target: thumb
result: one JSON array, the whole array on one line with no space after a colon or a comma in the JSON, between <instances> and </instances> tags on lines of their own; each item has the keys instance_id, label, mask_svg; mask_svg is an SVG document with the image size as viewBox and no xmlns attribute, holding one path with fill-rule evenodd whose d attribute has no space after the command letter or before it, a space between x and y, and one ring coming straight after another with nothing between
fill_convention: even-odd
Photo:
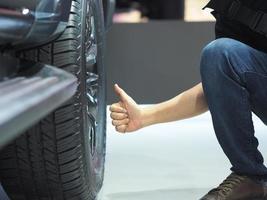
<instances>
[{"instance_id":1,"label":"thumb","mask_svg":"<svg viewBox=\"0 0 267 200\"><path fill-rule=\"evenodd\" d=\"M121 88L117 85L119 84L115 84L114 87L114 89L115 91L122 101L127 101L128 97L129 97L125 91Z\"/></svg>"}]
</instances>

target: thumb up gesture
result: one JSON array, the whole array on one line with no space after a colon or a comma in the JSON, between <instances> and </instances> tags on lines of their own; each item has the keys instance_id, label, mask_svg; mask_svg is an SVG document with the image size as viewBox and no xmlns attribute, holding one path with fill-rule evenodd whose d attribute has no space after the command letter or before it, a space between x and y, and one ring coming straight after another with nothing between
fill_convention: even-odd
<instances>
[{"instance_id":1,"label":"thumb up gesture","mask_svg":"<svg viewBox=\"0 0 267 200\"><path fill-rule=\"evenodd\" d=\"M110 110L111 112L110 116L112 119L112 125L115 126L116 130L117 131L121 133L132 132L142 128L141 117L141 109L131 97L122 89L116 84L114 86L115 93L119 96L119 102L115 103L110 106Z\"/></svg>"}]
</instances>

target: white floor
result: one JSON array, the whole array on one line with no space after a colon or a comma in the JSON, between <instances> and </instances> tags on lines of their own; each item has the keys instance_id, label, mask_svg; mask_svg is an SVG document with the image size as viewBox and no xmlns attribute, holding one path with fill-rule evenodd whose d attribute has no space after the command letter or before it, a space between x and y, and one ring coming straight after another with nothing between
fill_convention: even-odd
<instances>
[{"instance_id":1,"label":"white floor","mask_svg":"<svg viewBox=\"0 0 267 200\"><path fill-rule=\"evenodd\" d=\"M210 114L206 113L194 118L177 122L156 125L148 127L139 131L123 135L117 133L111 123L108 110L107 119L107 148L106 167L104 185L99 198L101 200L197 200L213 187L218 185L230 172L229 170L230 166L228 161L217 142L213 129ZM267 128L259 119L253 116L255 129L260 142L260 149L263 153L267 151ZM265 157L267 160L267 153Z\"/></svg>"}]
</instances>

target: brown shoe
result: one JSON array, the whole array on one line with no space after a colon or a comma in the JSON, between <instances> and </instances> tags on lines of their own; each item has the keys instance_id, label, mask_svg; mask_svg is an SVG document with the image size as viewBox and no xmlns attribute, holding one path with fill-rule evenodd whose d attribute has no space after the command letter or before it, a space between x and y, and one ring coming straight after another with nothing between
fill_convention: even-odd
<instances>
[{"instance_id":1,"label":"brown shoe","mask_svg":"<svg viewBox=\"0 0 267 200\"><path fill-rule=\"evenodd\" d=\"M258 182L257 182L246 176L242 176L235 174L237 173L232 173L216 188L210 191L203 197L199 200L267 200L267 186L262 183Z\"/></svg>"}]
</instances>

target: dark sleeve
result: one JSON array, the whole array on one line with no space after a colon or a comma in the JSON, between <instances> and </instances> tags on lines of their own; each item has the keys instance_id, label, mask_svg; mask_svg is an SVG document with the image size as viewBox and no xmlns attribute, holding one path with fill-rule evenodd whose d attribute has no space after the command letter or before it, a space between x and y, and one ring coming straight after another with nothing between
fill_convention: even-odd
<instances>
[{"instance_id":1,"label":"dark sleeve","mask_svg":"<svg viewBox=\"0 0 267 200\"><path fill-rule=\"evenodd\" d=\"M218 13L216 11L212 11L211 14L215 17L216 21L215 26L215 35L216 39L224 37L228 37L227 31L225 26L222 22L222 20Z\"/></svg>"},{"instance_id":2,"label":"dark sleeve","mask_svg":"<svg viewBox=\"0 0 267 200\"><path fill-rule=\"evenodd\" d=\"M250 29L244 25L232 20L230 20L217 14L214 10L212 13L216 19L215 30L216 39L221 38L231 38L237 40L246 44L252 47L262 51L267 52L267 37L266 37L255 32L254 32Z\"/></svg>"}]
</instances>

